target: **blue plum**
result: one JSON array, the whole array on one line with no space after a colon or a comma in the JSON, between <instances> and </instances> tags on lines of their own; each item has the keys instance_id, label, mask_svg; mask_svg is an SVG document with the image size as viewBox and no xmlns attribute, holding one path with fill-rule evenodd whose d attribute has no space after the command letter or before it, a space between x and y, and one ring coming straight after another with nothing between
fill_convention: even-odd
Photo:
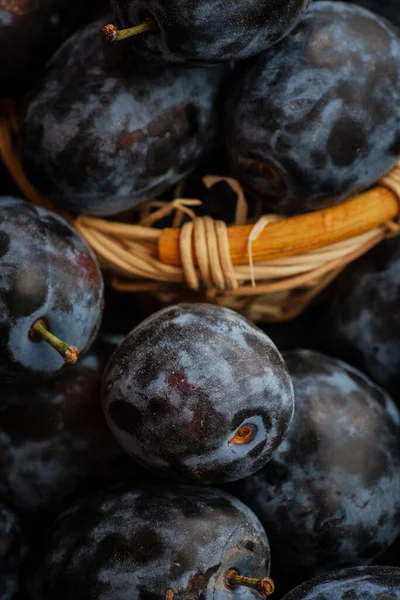
<instances>
[{"instance_id":1,"label":"blue plum","mask_svg":"<svg viewBox=\"0 0 400 600\"><path fill-rule=\"evenodd\" d=\"M312 0L242 0L238 3L227 0L151 0L111 0L120 26L127 28L140 24L144 20L153 24L152 29L134 38L133 49L148 59L195 65L209 65L229 61L236 61L256 54L276 43L291 31Z\"/></svg>"},{"instance_id":2,"label":"blue plum","mask_svg":"<svg viewBox=\"0 0 400 600\"><path fill-rule=\"evenodd\" d=\"M32 333L32 327L40 320L49 327L53 335L72 343L82 352L89 348L94 339L100 325L103 303L103 279L93 252L75 230L56 214L36 207L18 198L0 197L0 375L2 379L17 381L54 374L62 368L64 360L51 346Z\"/></svg>"},{"instance_id":3,"label":"blue plum","mask_svg":"<svg viewBox=\"0 0 400 600\"><path fill-rule=\"evenodd\" d=\"M197 304L181 304L166 308L148 318L132 331L112 356L104 374L103 387L103 404L107 420L115 437L137 461L150 469L183 481L202 483L221 483L240 479L261 468L284 438L293 414L294 402L292 385L283 359L271 340L259 329L240 315L226 308L201 303Z\"/></svg>"},{"instance_id":4,"label":"blue plum","mask_svg":"<svg viewBox=\"0 0 400 600\"><path fill-rule=\"evenodd\" d=\"M102 373L106 363L115 346L107 343L96 342L90 352L86 354L78 364L39 385L22 387L15 385L2 387L0 406L0 496L10 506L15 507L22 516L47 521L59 512L65 502L92 487L122 478L128 473L140 480L140 469L119 446L109 432L101 407L100 390Z\"/></svg>"},{"instance_id":5,"label":"blue plum","mask_svg":"<svg viewBox=\"0 0 400 600\"><path fill-rule=\"evenodd\" d=\"M269 571L270 557L267 537L257 518L247 507L231 496L219 490L175 486L169 489L154 487L136 489L125 487L100 492L95 496L88 497L75 504L59 517L50 531L44 558L30 586L35 600L98 600L166 600L180 599L191 600L223 600L228 597L249 600L260 596L253 590L239 587L229 591L225 584L225 573L234 568L244 576L266 577Z\"/></svg>"},{"instance_id":6,"label":"blue plum","mask_svg":"<svg viewBox=\"0 0 400 600\"><path fill-rule=\"evenodd\" d=\"M396 402L400 402L400 343L400 239L395 239L384 242L347 267L338 282L337 287L328 316L329 324L327 331L330 351L339 357L360 368L391 393Z\"/></svg>"},{"instance_id":7,"label":"blue plum","mask_svg":"<svg viewBox=\"0 0 400 600\"><path fill-rule=\"evenodd\" d=\"M370 186L394 166L400 155L400 38L394 28L387 21L360 7L350 3L321 1L314 3L294 31L279 44L252 60L238 72L232 83L226 110L226 141L233 173L244 185L249 194L261 199L274 211L291 214L306 212L338 204L353 194Z\"/></svg>"},{"instance_id":8,"label":"blue plum","mask_svg":"<svg viewBox=\"0 0 400 600\"><path fill-rule=\"evenodd\" d=\"M285 596L283 600L400 600L400 569L387 567L359 567L350 569L344 569L312 579L293 590Z\"/></svg>"},{"instance_id":9,"label":"blue plum","mask_svg":"<svg viewBox=\"0 0 400 600\"><path fill-rule=\"evenodd\" d=\"M81 213L97 215L111 215L133 207L162 193L192 170L211 146L217 131L215 102L226 68L192 70L170 66L154 66L132 57L121 47L109 47L99 32L100 22L96 21L70 38L48 63L44 76L27 104L21 132L20 148L24 166L31 180L60 207Z\"/></svg>"},{"instance_id":10,"label":"blue plum","mask_svg":"<svg viewBox=\"0 0 400 600\"><path fill-rule=\"evenodd\" d=\"M26 547L24 538L19 520L15 514L7 507L0 502L0 600L13 600L18 592L20 591L22 570L24 560L26 553Z\"/></svg>"},{"instance_id":11,"label":"blue plum","mask_svg":"<svg viewBox=\"0 0 400 600\"><path fill-rule=\"evenodd\" d=\"M287 566L302 567L315 574L335 568L369 563L387 548L400 533L400 415L392 400L360 372L342 362L319 353L305 350L283 352L294 385L296 404L295 414L288 434L267 465L259 472L246 479L238 486L241 499L253 509L268 532L273 550Z\"/></svg>"},{"instance_id":12,"label":"blue plum","mask_svg":"<svg viewBox=\"0 0 400 600\"><path fill-rule=\"evenodd\" d=\"M82 2L78 2L74 0L0 0L0 96L10 97L27 90L52 54L60 44L90 17L90 11L101 4L100 0L93 0Z\"/></svg>"}]
</instances>

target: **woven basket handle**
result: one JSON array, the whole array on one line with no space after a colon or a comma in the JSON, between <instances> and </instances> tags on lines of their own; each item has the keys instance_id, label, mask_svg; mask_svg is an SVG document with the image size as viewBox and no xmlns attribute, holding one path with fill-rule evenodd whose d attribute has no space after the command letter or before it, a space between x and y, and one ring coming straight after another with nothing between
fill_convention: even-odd
<instances>
[{"instance_id":1,"label":"woven basket handle","mask_svg":"<svg viewBox=\"0 0 400 600\"><path fill-rule=\"evenodd\" d=\"M255 263L298 255L330 245L363 233L396 218L399 213L399 198L393 190L380 185L335 207L269 223L252 243L252 257ZM244 265L249 263L248 241L253 225L230 226L227 231L231 260L234 265ZM180 248L180 230L167 228L162 231L159 241L159 257L163 263L179 266L182 264ZM400 166L397 170L400 175ZM392 172L392 178L396 172Z\"/></svg>"}]
</instances>

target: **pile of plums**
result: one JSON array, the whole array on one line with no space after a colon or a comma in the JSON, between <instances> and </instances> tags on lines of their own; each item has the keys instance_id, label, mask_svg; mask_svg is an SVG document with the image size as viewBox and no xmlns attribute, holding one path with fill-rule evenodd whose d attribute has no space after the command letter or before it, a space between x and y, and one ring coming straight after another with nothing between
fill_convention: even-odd
<instances>
[{"instance_id":1,"label":"pile of plums","mask_svg":"<svg viewBox=\"0 0 400 600\"><path fill-rule=\"evenodd\" d=\"M238 313L217 304L183 302L162 308L153 300L116 295L105 283L95 254L73 227L74 214L136 219L136 207L155 198L172 199L177 182L185 196L202 198L195 212L234 222L236 196L224 182L206 189L202 178L209 173L235 177L245 189L251 217L263 212L298 214L336 205L380 180L400 159L400 6L396 0L360 0L356 2L293 0L123 0L80 2L60 0L0 0L0 109L11 96L21 107L19 150L26 176L67 218L24 200L0 164L0 600L249 600L271 595L288 600L400 600L400 237L384 242L348 267L315 307L292 323L259 327ZM171 224L167 216L157 226Z\"/></svg>"}]
</instances>

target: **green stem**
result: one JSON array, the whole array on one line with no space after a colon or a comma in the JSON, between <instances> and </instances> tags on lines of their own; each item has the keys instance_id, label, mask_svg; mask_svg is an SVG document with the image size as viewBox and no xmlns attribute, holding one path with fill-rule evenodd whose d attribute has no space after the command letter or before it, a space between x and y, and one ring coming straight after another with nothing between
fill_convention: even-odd
<instances>
[{"instance_id":1,"label":"green stem","mask_svg":"<svg viewBox=\"0 0 400 600\"><path fill-rule=\"evenodd\" d=\"M155 22L149 19L146 19L140 24L134 27L118 30L113 24L109 24L103 27L102 31L104 35L108 41L119 41L150 31L155 28Z\"/></svg>"},{"instance_id":2,"label":"green stem","mask_svg":"<svg viewBox=\"0 0 400 600\"><path fill-rule=\"evenodd\" d=\"M48 325L44 319L38 319L32 326L29 333L30 338L34 341L45 341L51 345L63 358L66 363L70 364L74 364L78 361L79 352L76 347L65 343L51 333L48 329Z\"/></svg>"},{"instance_id":3,"label":"green stem","mask_svg":"<svg viewBox=\"0 0 400 600\"><path fill-rule=\"evenodd\" d=\"M225 583L227 587L232 589L238 586L242 586L250 588L255 590L262 595L267 596L271 595L274 590L274 582L269 578L253 578L241 576L235 569L229 569L225 575Z\"/></svg>"}]
</instances>

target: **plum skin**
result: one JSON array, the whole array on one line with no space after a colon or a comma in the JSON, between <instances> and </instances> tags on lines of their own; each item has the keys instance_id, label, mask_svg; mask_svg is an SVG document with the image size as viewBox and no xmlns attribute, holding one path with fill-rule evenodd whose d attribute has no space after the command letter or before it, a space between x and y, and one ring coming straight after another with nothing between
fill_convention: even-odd
<instances>
[{"instance_id":1,"label":"plum skin","mask_svg":"<svg viewBox=\"0 0 400 600\"><path fill-rule=\"evenodd\" d=\"M257 596L257 592L243 587L229 592L224 584L225 571L233 567L243 574L259 577L268 576L270 566L270 555L267 537L257 518L248 508L227 493L215 489L174 485L168 488L153 486L138 488L123 486L81 499L58 518L49 532L44 559L40 568L36 570L31 587L35 600L100 598L111 600L148 599L168 599L167 591L172 590L176 597L222 600L229 595L248 600Z\"/></svg>"},{"instance_id":2,"label":"plum skin","mask_svg":"<svg viewBox=\"0 0 400 600\"><path fill-rule=\"evenodd\" d=\"M225 120L225 136L233 175L239 179L249 194L258 198L274 211L287 214L303 213L333 206L373 184L395 165L400 154L400 36L389 22L354 4L321 1L313 4L292 33L276 46L254 58L238 70L229 91Z\"/></svg>"},{"instance_id":3,"label":"plum skin","mask_svg":"<svg viewBox=\"0 0 400 600\"><path fill-rule=\"evenodd\" d=\"M399 320L400 316L399 298L400 294L400 242L398 238L383 242L347 267L339 278L327 317L329 324L327 334L330 350L333 354L363 370L390 393L398 405L400 401L399 387L400 383L400 348L399 344L400 330Z\"/></svg>"},{"instance_id":4,"label":"plum skin","mask_svg":"<svg viewBox=\"0 0 400 600\"><path fill-rule=\"evenodd\" d=\"M398 442L400 434L400 414L389 396L360 372L342 362L316 352L297 350L283 353L293 381L296 400L295 414L287 435L267 465L257 473L243 480L235 493L254 510L268 532L273 549L286 565L307 569L314 575L335 568L369 563L389 546L400 533L400 452Z\"/></svg>"},{"instance_id":5,"label":"plum skin","mask_svg":"<svg viewBox=\"0 0 400 600\"><path fill-rule=\"evenodd\" d=\"M244 318L231 310L213 305L200 303L178 305L164 309L147 319L132 331L110 359L103 378L103 405L108 423L115 437L138 462L155 471L186 482L207 483L219 483L237 480L261 468L284 437L292 417L294 404L292 385L283 360L275 346L264 333ZM236 431L244 433L243 443L235 438Z\"/></svg>"},{"instance_id":6,"label":"plum skin","mask_svg":"<svg viewBox=\"0 0 400 600\"><path fill-rule=\"evenodd\" d=\"M89 348L98 332L103 308L103 278L93 252L76 231L57 215L16 198L2 197L0 201L0 256L2 263L0 271L0 376L6 381L15 381L21 384L21 379L40 378L52 375L64 367L64 360L52 347L44 342L34 343L29 337L31 327L37 319L45 318L52 333L67 343L75 345L82 353Z\"/></svg>"},{"instance_id":7,"label":"plum skin","mask_svg":"<svg viewBox=\"0 0 400 600\"><path fill-rule=\"evenodd\" d=\"M315 578L297 587L285 596L282 600L349 600L376 600L381 599L400 600L400 569L392 567L369 566L367 567L358 567L339 570L332 573Z\"/></svg>"},{"instance_id":8,"label":"plum skin","mask_svg":"<svg viewBox=\"0 0 400 600\"><path fill-rule=\"evenodd\" d=\"M97 341L91 349L77 364L34 387L13 385L3 386L0 405L0 497L23 516L43 519L47 522L59 512L67 501L87 490L88 486L98 485L116 481L128 473L140 480L140 469L119 446L109 432L101 407L100 394L102 372L115 346Z\"/></svg>"},{"instance_id":9,"label":"plum skin","mask_svg":"<svg viewBox=\"0 0 400 600\"><path fill-rule=\"evenodd\" d=\"M149 60L198 66L209 66L224 62L237 61L247 58L264 50L277 42L290 32L310 4L310 0L287 0L283 2L271 0L243 0L239 3L233 3L228 0L157 0L113 0L112 4L119 24L122 28L135 26L142 22L144 17L153 20L157 27L153 30L132 39L131 44L134 51Z\"/></svg>"},{"instance_id":10,"label":"plum skin","mask_svg":"<svg viewBox=\"0 0 400 600\"><path fill-rule=\"evenodd\" d=\"M21 524L17 516L5 505L1 501L0 506L0 594L1 600L10 600L14 599L21 586L22 574L25 556L27 551L25 539L21 528Z\"/></svg>"},{"instance_id":11,"label":"plum skin","mask_svg":"<svg viewBox=\"0 0 400 600\"><path fill-rule=\"evenodd\" d=\"M193 170L212 145L218 128L216 101L221 82L228 68L190 69L164 65L152 65L130 55L123 45L109 46L99 33L103 21L96 21L70 37L48 63L42 79L27 101L20 137L20 151L25 171L32 182L59 207L81 214L104 216L115 214L153 199L167 190Z\"/></svg>"}]
</instances>

